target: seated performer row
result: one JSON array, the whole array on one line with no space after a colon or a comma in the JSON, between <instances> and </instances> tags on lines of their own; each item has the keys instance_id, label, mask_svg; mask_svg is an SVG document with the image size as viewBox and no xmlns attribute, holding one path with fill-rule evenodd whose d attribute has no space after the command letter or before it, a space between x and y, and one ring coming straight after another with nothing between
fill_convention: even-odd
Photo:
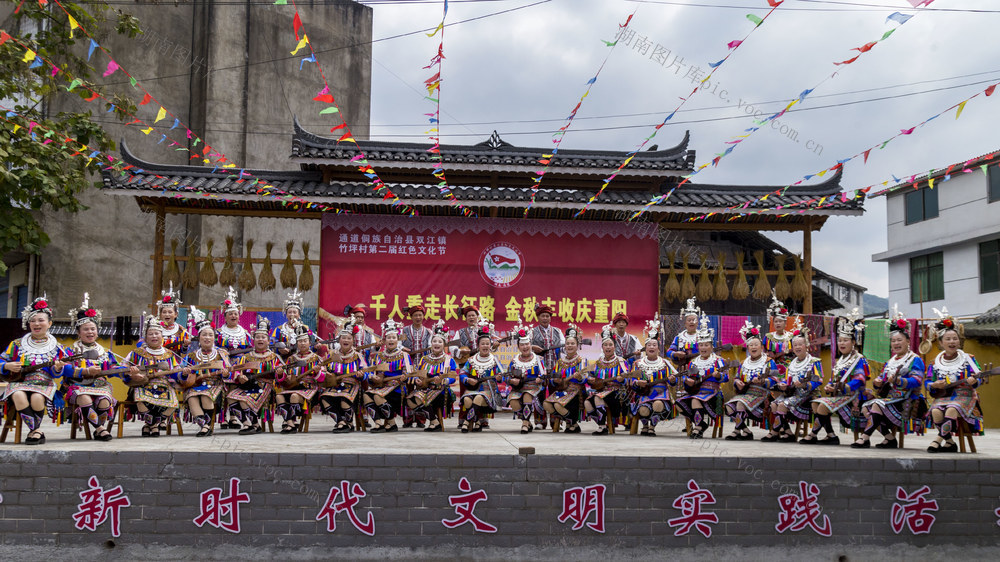
<instances>
[{"instance_id":1,"label":"seated performer row","mask_svg":"<svg viewBox=\"0 0 1000 562\"><path fill-rule=\"evenodd\" d=\"M40 427L47 409L52 417L62 410L63 396L82 422L92 424L97 440L111 440L106 424L116 413L109 377L118 376L130 387L125 414L142 420L142 436L157 437L183 403L189 419L199 426L198 436L210 435L220 414L230 421L220 426L248 435L262 432L263 420L275 414L283 417L282 434L298 431L314 406L334 420L336 434L370 427L373 433L399 431L399 417L426 420L425 431L443 431L443 420L459 399L459 427L463 433L483 431L489 417L507 406L522 423L521 433L531 433L546 416L564 423L566 433L581 433L580 422L589 418L597 423L596 435L607 435L620 422L641 426L640 435L654 436L657 423L680 414L691 422L690 438L700 438L723 411L737 423L728 440L752 440L751 423L770 428L762 442L797 442L791 423L813 423L801 444L839 444L832 422L833 415L860 434L851 447L869 447L875 430L884 436L877 448L896 448L895 430L922 423L926 413L940 433L928 451L955 452L953 436L961 422L979 430L982 416L975 388L984 376L974 358L961 350L961 327L944 310L932 330L943 350L928 369L910 349L910 324L896 312L888 323L892 355L868 391L869 366L861 351L864 324L856 313L837 320L837 358L830 381L824 385L821 361L809 353L809 335L800 322L785 336L773 337L747 322L740 332L748 356L738 365L715 354L715 334L692 298L681 312L688 327L667 350L674 362L660 356L659 317L647 323L638 360L618 354L621 318L601 329L602 358L592 362L580 357L581 333L572 323L561 336L560 355L550 370L533 347L533 327L518 323L512 332L519 353L505 366L492 354L499 342L494 328L471 309L466 316L477 320L475 336L467 341L476 348L460 365L448 350L453 343L441 320L432 328L427 350L404 348L405 328L391 319L382 326L382 337L368 359L357 346L358 334L366 330L354 314L339 328L336 341L313 344L314 334L294 315L301 310L300 294L291 294L285 308L289 321L274 331L262 316L252 332L233 324L243 310L232 290L220 306L227 324L216 329L201 310L190 307L196 345L181 355L168 346L192 337L173 323L181 299L170 289L159 302L159 315L144 323L141 343L123 359L96 343L102 312L89 306L89 296L71 314L79 338L70 349L63 348L49 332L53 316L44 297L33 301L22 315L29 334L11 343L1 357L0 374L10 381L2 399L28 429L27 444L45 443ZM782 332L789 312L775 299L768 312ZM735 367L732 398L725 402L722 387ZM928 407L920 391L926 386L933 399ZM459 398L451 389L458 382Z\"/></svg>"}]
</instances>

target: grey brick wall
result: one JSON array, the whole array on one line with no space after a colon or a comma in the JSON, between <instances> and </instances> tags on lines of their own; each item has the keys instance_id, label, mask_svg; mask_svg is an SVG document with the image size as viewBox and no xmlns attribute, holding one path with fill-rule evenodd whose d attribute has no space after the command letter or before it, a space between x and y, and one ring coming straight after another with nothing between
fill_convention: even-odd
<instances>
[{"instance_id":1,"label":"grey brick wall","mask_svg":"<svg viewBox=\"0 0 1000 562\"><path fill-rule=\"evenodd\" d=\"M20 449L0 451L0 546L103 548L112 537L109 521L94 532L75 530L72 518L91 474L106 488L121 485L133 505L121 511L121 537L113 539L117 545L150 548L272 547L284 550L321 547L425 549L447 547L467 554L528 547L653 550L664 548L783 547L818 548L830 553L860 548L995 547L1000 537L995 511L1000 505L1000 461L964 456L958 459L795 459L710 457L686 458L555 456L492 456L291 454L158 452L45 452ZM777 498L783 493L797 492L800 479L817 484L822 490L817 502L831 522L833 535L825 539L809 529L781 534L774 531L780 511ZM208 526L197 528L192 521L199 513L199 493L218 486L228 493L228 478L241 478L240 491L250 495L250 503L241 507L242 534L236 535ZM894 534L890 527L890 514L898 485L911 492L925 484L931 485L930 499L938 501L937 519L929 535ZM605 534L558 522L564 489L601 483L606 486ZM676 538L666 521L682 515L671 503L686 491L689 478L714 494L717 503L703 507L720 517L709 539L695 532ZM377 532L372 538L356 530L345 513L337 514L334 534L316 517L330 490L342 480L359 483L367 494L355 507L362 520L373 513ZM458 494L460 477L489 495L474 514L499 528L496 534L475 533L470 525L448 530L440 521L457 517L447 498Z\"/></svg>"}]
</instances>

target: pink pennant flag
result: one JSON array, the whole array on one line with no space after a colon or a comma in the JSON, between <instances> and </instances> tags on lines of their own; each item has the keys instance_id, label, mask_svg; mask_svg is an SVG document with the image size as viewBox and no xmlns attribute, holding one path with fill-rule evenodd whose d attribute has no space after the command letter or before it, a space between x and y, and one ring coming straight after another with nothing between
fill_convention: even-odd
<instances>
[{"instance_id":1,"label":"pink pennant flag","mask_svg":"<svg viewBox=\"0 0 1000 562\"><path fill-rule=\"evenodd\" d=\"M733 49L737 48L742 42L742 40L733 40L727 44L728 48L732 50Z\"/></svg>"},{"instance_id":2,"label":"pink pennant flag","mask_svg":"<svg viewBox=\"0 0 1000 562\"><path fill-rule=\"evenodd\" d=\"M909 129L905 129L901 130L901 134L904 135L908 135L912 133L915 129L917 127L913 127Z\"/></svg>"},{"instance_id":3,"label":"pink pennant flag","mask_svg":"<svg viewBox=\"0 0 1000 562\"><path fill-rule=\"evenodd\" d=\"M107 69L102 76L107 77L113 74L119 67L118 63L111 59L108 64Z\"/></svg>"}]
</instances>

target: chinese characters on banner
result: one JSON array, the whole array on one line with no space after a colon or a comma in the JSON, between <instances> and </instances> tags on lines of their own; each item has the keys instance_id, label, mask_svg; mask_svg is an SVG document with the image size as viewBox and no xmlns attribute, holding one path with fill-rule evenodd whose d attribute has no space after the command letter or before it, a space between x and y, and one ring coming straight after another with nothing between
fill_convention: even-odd
<instances>
[{"instance_id":1,"label":"chinese characters on banner","mask_svg":"<svg viewBox=\"0 0 1000 562\"><path fill-rule=\"evenodd\" d=\"M387 320L407 321L406 308L422 304L429 325L443 318L452 331L464 325L460 310L472 304L501 331L509 330L517 320L536 324L535 305L546 305L554 309L553 323L563 328L569 321L579 326L587 338L593 336L619 312L629 314L629 329L638 333L644 321L653 317L658 305L658 246L656 229L620 222L557 221L510 219L469 219L457 217L418 217L405 220L381 216L325 215L323 220L319 296L319 308L337 315L346 305L365 304L369 311L368 322L374 326ZM321 337L327 337L334 327L326 320L319 325ZM582 350L596 356L599 348Z\"/></svg>"},{"instance_id":2,"label":"chinese characters on banner","mask_svg":"<svg viewBox=\"0 0 1000 562\"><path fill-rule=\"evenodd\" d=\"M121 485L105 490L94 475L88 480L89 487L78 494L81 500L72 518L76 529L94 532L100 525L109 520L113 538L121 535L121 508L132 506ZM778 497L780 511L775 529L780 533L810 529L824 537L832 536L832 523L819 504L820 487L813 483L800 480L798 493L785 494ZM211 488L200 493L199 515L192 520L200 528L205 525L233 533L240 533L240 504L250 504L250 494L239 492L240 479L234 477L229 480L228 496L222 488ZM561 512L556 518L559 523L572 523L571 529L576 532L586 527L597 533L605 533L605 484L568 488L563 491ZM717 500L712 492L691 479L686 486L688 490L673 501L672 507L680 511L681 516L667 520L666 525L675 529L674 536L688 535L693 528L709 540L712 535L712 526L721 522L716 512L704 511L704 506L715 504ZM926 498L931 492L930 486L925 485L911 493L897 486L896 502L892 504L889 522L894 533L899 534L907 527L913 535L930 533L937 517L932 512L939 511L938 500ZM369 509L363 520L356 511L360 500L368 496L360 484L344 480L337 486L331 487L327 499L315 518L318 522L326 519L328 533L336 532L336 515L346 511L348 519L357 530L369 536L375 536L375 514ZM489 500L484 489L473 490L468 478L462 477L457 485L461 494L449 496L447 502L454 510L457 517L440 521L447 529L455 529L469 523L475 532L496 533L499 528L474 514L477 506ZM1000 508L994 514L1000 518Z\"/></svg>"}]
</instances>

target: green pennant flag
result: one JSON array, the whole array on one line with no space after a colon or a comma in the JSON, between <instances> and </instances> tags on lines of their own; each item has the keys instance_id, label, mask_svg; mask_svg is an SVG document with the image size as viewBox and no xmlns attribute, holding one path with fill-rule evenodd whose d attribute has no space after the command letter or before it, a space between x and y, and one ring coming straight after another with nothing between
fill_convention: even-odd
<instances>
[{"instance_id":1,"label":"green pennant flag","mask_svg":"<svg viewBox=\"0 0 1000 562\"><path fill-rule=\"evenodd\" d=\"M339 108L335 107L330 107L324 109L319 112L321 115L324 114L331 114L340 112Z\"/></svg>"},{"instance_id":2,"label":"green pennant flag","mask_svg":"<svg viewBox=\"0 0 1000 562\"><path fill-rule=\"evenodd\" d=\"M746 18L752 22L757 26L761 25L763 21L761 18L753 14L748 14L747 13Z\"/></svg>"},{"instance_id":3,"label":"green pennant flag","mask_svg":"<svg viewBox=\"0 0 1000 562\"><path fill-rule=\"evenodd\" d=\"M894 29L890 29L889 31L885 32L881 39L879 41L884 40L890 36L895 31L895 27Z\"/></svg>"}]
</instances>

